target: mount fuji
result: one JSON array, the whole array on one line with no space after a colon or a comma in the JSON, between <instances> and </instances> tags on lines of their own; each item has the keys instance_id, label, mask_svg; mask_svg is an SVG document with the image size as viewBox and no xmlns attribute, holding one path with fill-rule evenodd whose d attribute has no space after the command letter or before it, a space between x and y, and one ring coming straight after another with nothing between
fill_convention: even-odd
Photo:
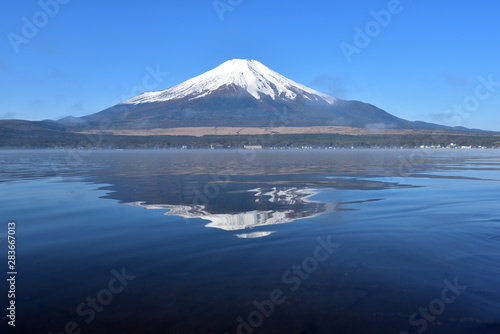
<instances>
[{"instance_id":1,"label":"mount fuji","mask_svg":"<svg viewBox=\"0 0 500 334\"><path fill-rule=\"evenodd\" d=\"M161 129L191 127L284 127L341 126L360 128L409 129L453 129L448 127L421 122L410 122L392 115L372 105L357 101L346 101L321 93L291 80L275 72L256 60L233 59L225 62L212 70L165 90L145 93L97 113L79 118L70 117L57 121L67 127L77 127L96 128L105 121L116 129Z\"/></svg>"}]
</instances>

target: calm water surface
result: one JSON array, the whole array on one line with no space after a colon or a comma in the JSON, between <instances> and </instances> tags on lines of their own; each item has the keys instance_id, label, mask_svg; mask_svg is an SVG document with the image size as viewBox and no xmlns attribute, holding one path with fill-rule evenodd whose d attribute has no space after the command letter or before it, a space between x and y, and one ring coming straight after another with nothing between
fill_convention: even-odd
<instances>
[{"instance_id":1,"label":"calm water surface","mask_svg":"<svg viewBox=\"0 0 500 334\"><path fill-rule=\"evenodd\" d=\"M7 328L14 333L424 333L500 333L500 150L373 150L319 151L0 151L0 202L3 223L0 232L2 254L7 254L7 223L12 220L17 224L16 328ZM7 283L2 281L2 306L7 307Z\"/></svg>"}]
</instances>

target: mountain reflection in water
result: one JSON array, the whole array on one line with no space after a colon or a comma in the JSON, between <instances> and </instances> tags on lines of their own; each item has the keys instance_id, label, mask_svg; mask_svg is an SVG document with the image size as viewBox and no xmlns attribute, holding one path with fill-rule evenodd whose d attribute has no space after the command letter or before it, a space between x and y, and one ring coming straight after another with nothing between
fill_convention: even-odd
<instances>
[{"instance_id":1,"label":"mountain reflection in water","mask_svg":"<svg viewBox=\"0 0 500 334\"><path fill-rule=\"evenodd\" d=\"M400 183L367 169L367 161L372 154L359 154L355 152L339 155L319 151L297 152L291 156L288 152L238 152L232 151L164 152L138 151L134 152L110 152L94 154L95 168L89 180L95 183L108 185L103 187L107 192L104 198L114 199L124 204L151 209L167 211L163 215L181 217L185 219L202 219L208 221L205 226L234 232L234 236L240 238L258 238L268 236L274 232L271 226L293 222L300 219L311 219L329 213L360 209L359 205L355 207L351 205L384 198L362 197L354 202L343 199L342 190L367 190L405 188L413 186ZM385 165L394 165L393 156L381 159L379 153L376 160L381 170L388 171Z\"/></svg>"},{"instance_id":2,"label":"mountain reflection in water","mask_svg":"<svg viewBox=\"0 0 500 334\"><path fill-rule=\"evenodd\" d=\"M318 193L312 189L305 189L278 187L274 187L269 191L259 187L259 188L249 190L248 193L254 193L255 202L261 204L266 203L268 206L273 205L269 210L256 210L243 212L225 213L214 214L210 212L205 205L189 205L147 204L143 202L133 202L125 204L151 209L169 210L164 215L179 216L187 219L194 218L199 218L210 221L205 227L217 228L228 231L237 231L251 229L258 227L289 223L298 219L309 218L313 218L323 214L336 211L338 203L324 203L307 199ZM275 231L262 231L249 233L235 234L239 238L255 238L268 236ZM293 210L299 206L301 210Z\"/></svg>"}]
</instances>

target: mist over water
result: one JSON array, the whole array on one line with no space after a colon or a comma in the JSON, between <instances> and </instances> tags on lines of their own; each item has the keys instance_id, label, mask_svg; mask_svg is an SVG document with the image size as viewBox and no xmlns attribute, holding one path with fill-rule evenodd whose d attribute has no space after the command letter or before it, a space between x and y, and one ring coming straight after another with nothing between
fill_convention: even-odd
<instances>
[{"instance_id":1,"label":"mist over water","mask_svg":"<svg viewBox=\"0 0 500 334\"><path fill-rule=\"evenodd\" d=\"M21 333L60 333L69 322L85 333L483 333L497 333L500 329L500 293L498 289L500 242L500 150L370 150L212 151L0 151L0 203L5 223L13 219L17 224L17 332ZM5 228L0 234L6 255ZM87 298L95 298L98 307L90 305Z\"/></svg>"}]
</instances>

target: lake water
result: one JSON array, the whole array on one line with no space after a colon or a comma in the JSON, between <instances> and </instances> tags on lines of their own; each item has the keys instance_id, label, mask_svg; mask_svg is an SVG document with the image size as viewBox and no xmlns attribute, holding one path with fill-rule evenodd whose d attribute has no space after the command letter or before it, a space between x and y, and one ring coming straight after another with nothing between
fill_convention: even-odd
<instances>
[{"instance_id":1,"label":"lake water","mask_svg":"<svg viewBox=\"0 0 500 334\"><path fill-rule=\"evenodd\" d=\"M17 333L393 333L500 333L500 150L364 150L212 151L0 151L0 202L3 223L0 232L4 276L7 269L7 222L16 221L16 328L7 325L5 314L3 326ZM7 307L9 287L3 279L2 306Z\"/></svg>"}]
</instances>

